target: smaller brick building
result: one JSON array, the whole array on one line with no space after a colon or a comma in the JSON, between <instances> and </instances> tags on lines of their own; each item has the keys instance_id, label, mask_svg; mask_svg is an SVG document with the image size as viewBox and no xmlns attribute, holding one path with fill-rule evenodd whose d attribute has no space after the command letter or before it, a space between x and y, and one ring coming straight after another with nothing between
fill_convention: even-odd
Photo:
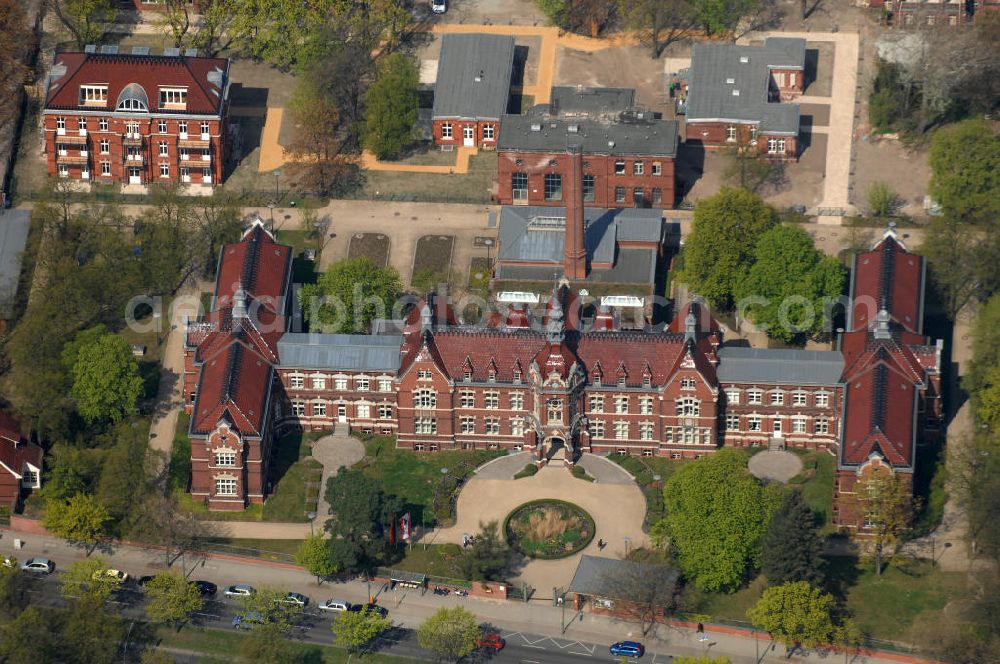
<instances>
[{"instance_id":1,"label":"smaller brick building","mask_svg":"<svg viewBox=\"0 0 1000 664\"><path fill-rule=\"evenodd\" d=\"M490 149L496 147L501 117L507 112L514 56L514 40L512 36L481 34L446 34L441 37L442 46L439 58L432 113L432 134L435 143L445 149L452 149L456 146L479 147Z\"/></svg>"},{"instance_id":2,"label":"smaller brick building","mask_svg":"<svg viewBox=\"0 0 1000 664\"><path fill-rule=\"evenodd\" d=\"M797 38L782 38L768 37L762 46L749 46L716 42L694 44L686 102L682 106L685 113L685 134L687 142L699 143L707 149L722 149L730 146L754 148L777 160L794 160L798 157L799 107L795 104L785 103L801 94L804 88L805 40Z\"/></svg>"},{"instance_id":3,"label":"smaller brick building","mask_svg":"<svg viewBox=\"0 0 1000 664\"><path fill-rule=\"evenodd\" d=\"M131 54L117 53L117 47L102 47L101 52L64 52L55 54L47 85L43 114L46 159L49 175L88 183L121 184L131 191L144 192L150 184L182 184L193 193L208 193L222 180L224 162L228 155L228 114L229 60L197 57L170 48L161 55L148 55L148 48L135 48Z\"/></svg>"},{"instance_id":4,"label":"smaller brick building","mask_svg":"<svg viewBox=\"0 0 1000 664\"><path fill-rule=\"evenodd\" d=\"M672 208L675 201L675 162L678 145L678 126L675 121L659 119L652 113L634 104L634 91L625 89L557 88L553 89L552 103L537 105L526 114L504 116L499 138L498 199L502 205L566 206L572 178L579 177L584 206L602 208L627 207ZM570 148L582 154L582 174L574 177Z\"/></svg>"},{"instance_id":5,"label":"smaller brick building","mask_svg":"<svg viewBox=\"0 0 1000 664\"><path fill-rule=\"evenodd\" d=\"M41 474L43 462L43 451L41 447L30 441L22 434L19 423L7 412L0 410L0 505L15 509L25 495L33 490L41 488Z\"/></svg>"}]
</instances>

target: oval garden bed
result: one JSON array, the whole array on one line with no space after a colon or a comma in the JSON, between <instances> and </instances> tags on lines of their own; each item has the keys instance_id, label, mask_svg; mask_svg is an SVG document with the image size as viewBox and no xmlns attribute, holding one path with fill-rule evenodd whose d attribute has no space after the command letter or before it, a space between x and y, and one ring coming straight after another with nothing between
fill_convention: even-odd
<instances>
[{"instance_id":1,"label":"oval garden bed","mask_svg":"<svg viewBox=\"0 0 1000 664\"><path fill-rule=\"evenodd\" d=\"M543 559L555 559L572 555L584 549L594 537L595 525L591 516L581 508L565 501L546 499L526 503L514 509L504 521L504 533L512 548L529 557Z\"/></svg>"}]
</instances>

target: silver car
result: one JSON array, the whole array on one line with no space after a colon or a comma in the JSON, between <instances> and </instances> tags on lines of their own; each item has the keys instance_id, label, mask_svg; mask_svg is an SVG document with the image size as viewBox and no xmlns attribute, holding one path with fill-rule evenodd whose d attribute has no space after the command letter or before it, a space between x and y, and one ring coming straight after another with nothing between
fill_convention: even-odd
<instances>
[{"instance_id":1,"label":"silver car","mask_svg":"<svg viewBox=\"0 0 1000 664\"><path fill-rule=\"evenodd\" d=\"M55 569L55 563L48 559L40 557L36 557L27 560L21 567L22 571L40 574L51 574Z\"/></svg>"},{"instance_id":2,"label":"silver car","mask_svg":"<svg viewBox=\"0 0 1000 664\"><path fill-rule=\"evenodd\" d=\"M224 592L224 595L231 598L246 597L253 595L256 591L252 586L245 584L230 585Z\"/></svg>"}]
</instances>

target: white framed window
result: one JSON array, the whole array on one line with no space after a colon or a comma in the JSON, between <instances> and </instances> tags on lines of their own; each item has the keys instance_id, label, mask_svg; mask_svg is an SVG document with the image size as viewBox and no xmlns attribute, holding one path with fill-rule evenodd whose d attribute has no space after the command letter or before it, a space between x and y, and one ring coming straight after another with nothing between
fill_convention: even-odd
<instances>
[{"instance_id":1,"label":"white framed window","mask_svg":"<svg viewBox=\"0 0 1000 664\"><path fill-rule=\"evenodd\" d=\"M378 392L392 392L392 378L379 378L378 381Z\"/></svg>"},{"instance_id":2,"label":"white framed window","mask_svg":"<svg viewBox=\"0 0 1000 664\"><path fill-rule=\"evenodd\" d=\"M763 402L763 392L760 390L749 390L747 393L747 404L754 405L761 405Z\"/></svg>"},{"instance_id":3,"label":"white framed window","mask_svg":"<svg viewBox=\"0 0 1000 664\"><path fill-rule=\"evenodd\" d=\"M369 391L370 383L369 378L355 378L355 389L358 391Z\"/></svg>"},{"instance_id":4,"label":"white framed window","mask_svg":"<svg viewBox=\"0 0 1000 664\"><path fill-rule=\"evenodd\" d=\"M674 431L672 427L664 427L664 441L667 443L674 443Z\"/></svg>"},{"instance_id":5,"label":"white framed window","mask_svg":"<svg viewBox=\"0 0 1000 664\"><path fill-rule=\"evenodd\" d=\"M345 377L336 377L333 379L334 385L334 389L338 391L346 391L348 388L348 379Z\"/></svg>"},{"instance_id":6,"label":"white framed window","mask_svg":"<svg viewBox=\"0 0 1000 664\"><path fill-rule=\"evenodd\" d=\"M702 444L707 445L711 444L712 440L712 431L709 427L702 430Z\"/></svg>"},{"instance_id":7,"label":"white framed window","mask_svg":"<svg viewBox=\"0 0 1000 664\"><path fill-rule=\"evenodd\" d=\"M495 126L491 124L483 124L483 140L493 140L494 138Z\"/></svg>"},{"instance_id":8,"label":"white framed window","mask_svg":"<svg viewBox=\"0 0 1000 664\"><path fill-rule=\"evenodd\" d=\"M236 452L217 452L214 454L215 466L232 467L236 466Z\"/></svg>"},{"instance_id":9,"label":"white framed window","mask_svg":"<svg viewBox=\"0 0 1000 664\"><path fill-rule=\"evenodd\" d=\"M357 403L355 407L356 417L360 419L371 419L371 405L366 403Z\"/></svg>"},{"instance_id":10,"label":"white framed window","mask_svg":"<svg viewBox=\"0 0 1000 664\"><path fill-rule=\"evenodd\" d=\"M428 370L418 370L417 374L418 380L428 380L432 379L433 375L432 371Z\"/></svg>"},{"instance_id":11,"label":"white framed window","mask_svg":"<svg viewBox=\"0 0 1000 664\"><path fill-rule=\"evenodd\" d=\"M160 178L168 178L170 174L170 169L169 164L164 163L159 165Z\"/></svg>"},{"instance_id":12,"label":"white framed window","mask_svg":"<svg viewBox=\"0 0 1000 664\"><path fill-rule=\"evenodd\" d=\"M693 378L683 378L681 381L681 389L688 390L692 390L696 388L696 380Z\"/></svg>"},{"instance_id":13,"label":"white framed window","mask_svg":"<svg viewBox=\"0 0 1000 664\"><path fill-rule=\"evenodd\" d=\"M618 385L621 387L625 387L627 384L627 377L624 375L622 375L618 377Z\"/></svg>"},{"instance_id":14,"label":"white framed window","mask_svg":"<svg viewBox=\"0 0 1000 664\"><path fill-rule=\"evenodd\" d=\"M107 139L100 139L99 144L100 154L110 154L110 141Z\"/></svg>"},{"instance_id":15,"label":"white framed window","mask_svg":"<svg viewBox=\"0 0 1000 664\"><path fill-rule=\"evenodd\" d=\"M515 417L510 419L511 435L518 436L523 436L525 432L525 423L524 418L519 417Z\"/></svg>"},{"instance_id":16,"label":"white framed window","mask_svg":"<svg viewBox=\"0 0 1000 664\"><path fill-rule=\"evenodd\" d=\"M441 126L441 134L443 139L453 139L453 127L452 123L444 122Z\"/></svg>"},{"instance_id":17,"label":"white framed window","mask_svg":"<svg viewBox=\"0 0 1000 664\"><path fill-rule=\"evenodd\" d=\"M208 137L210 130L210 123L206 121L202 121L200 125L201 134L203 139Z\"/></svg>"},{"instance_id":18,"label":"white framed window","mask_svg":"<svg viewBox=\"0 0 1000 664\"><path fill-rule=\"evenodd\" d=\"M677 409L676 411L678 416L698 416L700 413L700 403L697 399L689 397L685 397L677 400Z\"/></svg>"},{"instance_id":19,"label":"white framed window","mask_svg":"<svg viewBox=\"0 0 1000 664\"><path fill-rule=\"evenodd\" d=\"M752 432L760 432L762 429L762 419L760 416L752 415L747 418L748 430Z\"/></svg>"},{"instance_id":20,"label":"white framed window","mask_svg":"<svg viewBox=\"0 0 1000 664\"><path fill-rule=\"evenodd\" d=\"M644 174L644 162L640 160L633 161L633 175L640 176Z\"/></svg>"},{"instance_id":21,"label":"white framed window","mask_svg":"<svg viewBox=\"0 0 1000 664\"><path fill-rule=\"evenodd\" d=\"M615 413L620 414L628 413L629 407L629 397L624 395L614 396L614 403Z\"/></svg>"},{"instance_id":22,"label":"white framed window","mask_svg":"<svg viewBox=\"0 0 1000 664\"><path fill-rule=\"evenodd\" d=\"M108 99L108 85L80 85L80 105L95 105L106 106Z\"/></svg>"},{"instance_id":23,"label":"white framed window","mask_svg":"<svg viewBox=\"0 0 1000 664\"><path fill-rule=\"evenodd\" d=\"M725 391L726 398L726 402L731 405L739 405L740 401L740 391L737 389L729 389Z\"/></svg>"},{"instance_id":24,"label":"white framed window","mask_svg":"<svg viewBox=\"0 0 1000 664\"><path fill-rule=\"evenodd\" d=\"M157 131L162 134L167 132L167 124L165 120L158 120L157 125Z\"/></svg>"},{"instance_id":25,"label":"white framed window","mask_svg":"<svg viewBox=\"0 0 1000 664\"><path fill-rule=\"evenodd\" d=\"M313 416L321 417L325 417L327 408L326 402L321 400L315 400L312 405L312 412Z\"/></svg>"},{"instance_id":26,"label":"white framed window","mask_svg":"<svg viewBox=\"0 0 1000 664\"><path fill-rule=\"evenodd\" d=\"M597 438L605 438L605 422L601 420L596 421L590 421L588 429L592 437Z\"/></svg>"},{"instance_id":27,"label":"white framed window","mask_svg":"<svg viewBox=\"0 0 1000 664\"><path fill-rule=\"evenodd\" d=\"M588 411L595 413L603 413L605 400L603 395L590 395L588 399Z\"/></svg>"},{"instance_id":28,"label":"white framed window","mask_svg":"<svg viewBox=\"0 0 1000 664\"><path fill-rule=\"evenodd\" d=\"M161 107L168 106L186 106L187 92L186 88L159 88L159 104Z\"/></svg>"},{"instance_id":29,"label":"white framed window","mask_svg":"<svg viewBox=\"0 0 1000 664\"><path fill-rule=\"evenodd\" d=\"M56 126L57 130L65 131L66 127L66 118L61 116L56 117Z\"/></svg>"},{"instance_id":30,"label":"white framed window","mask_svg":"<svg viewBox=\"0 0 1000 664\"><path fill-rule=\"evenodd\" d=\"M792 394L792 405L796 407L803 407L807 406L808 402L808 396L806 392L798 391L793 393Z\"/></svg>"},{"instance_id":31,"label":"white framed window","mask_svg":"<svg viewBox=\"0 0 1000 664\"><path fill-rule=\"evenodd\" d=\"M784 138L777 139L775 138L771 138L767 140L768 148L768 154L783 154L785 151L785 147L786 143Z\"/></svg>"},{"instance_id":32,"label":"white framed window","mask_svg":"<svg viewBox=\"0 0 1000 664\"><path fill-rule=\"evenodd\" d=\"M806 418L792 418L792 433L806 433Z\"/></svg>"},{"instance_id":33,"label":"white framed window","mask_svg":"<svg viewBox=\"0 0 1000 664\"><path fill-rule=\"evenodd\" d=\"M109 123L107 118L99 118L99 130L105 132L109 130Z\"/></svg>"},{"instance_id":34,"label":"white framed window","mask_svg":"<svg viewBox=\"0 0 1000 664\"><path fill-rule=\"evenodd\" d=\"M814 421L814 433L819 434L828 434L830 430L829 425L829 418L815 418Z\"/></svg>"},{"instance_id":35,"label":"white framed window","mask_svg":"<svg viewBox=\"0 0 1000 664\"><path fill-rule=\"evenodd\" d=\"M499 409L499 392L492 391L488 391L483 393L484 401L484 408L489 409Z\"/></svg>"},{"instance_id":36,"label":"white framed window","mask_svg":"<svg viewBox=\"0 0 1000 664\"><path fill-rule=\"evenodd\" d=\"M626 162L623 160L616 160L614 164L614 169L615 175L624 175L626 171Z\"/></svg>"},{"instance_id":37,"label":"white framed window","mask_svg":"<svg viewBox=\"0 0 1000 664\"><path fill-rule=\"evenodd\" d=\"M437 434L437 426L436 419L425 417L415 418L415 432L418 434Z\"/></svg>"},{"instance_id":38,"label":"white framed window","mask_svg":"<svg viewBox=\"0 0 1000 664\"><path fill-rule=\"evenodd\" d=\"M555 398L548 400L546 404L547 417L547 421L551 423L556 422L561 422L563 418L563 408L561 399Z\"/></svg>"},{"instance_id":39,"label":"white framed window","mask_svg":"<svg viewBox=\"0 0 1000 664\"><path fill-rule=\"evenodd\" d=\"M510 410L524 410L524 392L514 392L509 394Z\"/></svg>"},{"instance_id":40,"label":"white framed window","mask_svg":"<svg viewBox=\"0 0 1000 664\"><path fill-rule=\"evenodd\" d=\"M725 425L727 431L738 431L740 424L740 419L739 415L731 414L726 416Z\"/></svg>"},{"instance_id":41,"label":"white framed window","mask_svg":"<svg viewBox=\"0 0 1000 664\"><path fill-rule=\"evenodd\" d=\"M645 441L652 440L654 431L654 426L652 422L640 422L639 429L640 439Z\"/></svg>"},{"instance_id":42,"label":"white framed window","mask_svg":"<svg viewBox=\"0 0 1000 664\"><path fill-rule=\"evenodd\" d=\"M179 148L179 158L184 161L190 160L190 152L188 148Z\"/></svg>"},{"instance_id":43,"label":"white framed window","mask_svg":"<svg viewBox=\"0 0 1000 664\"><path fill-rule=\"evenodd\" d=\"M629 438L629 423L626 421L615 421L614 424L615 435L615 439L620 440L624 440Z\"/></svg>"},{"instance_id":44,"label":"white framed window","mask_svg":"<svg viewBox=\"0 0 1000 664\"><path fill-rule=\"evenodd\" d=\"M475 433L475 422L476 418L473 416L462 416L460 419L460 433L465 434L471 434Z\"/></svg>"},{"instance_id":45,"label":"white framed window","mask_svg":"<svg viewBox=\"0 0 1000 664\"><path fill-rule=\"evenodd\" d=\"M436 392L428 389L419 389L414 392L414 404L416 408L436 408Z\"/></svg>"},{"instance_id":46,"label":"white framed window","mask_svg":"<svg viewBox=\"0 0 1000 664\"><path fill-rule=\"evenodd\" d=\"M459 397L459 403L461 408L475 408L475 393L472 391L461 391Z\"/></svg>"},{"instance_id":47,"label":"white framed window","mask_svg":"<svg viewBox=\"0 0 1000 664\"><path fill-rule=\"evenodd\" d=\"M497 417L486 417L485 420L485 433L488 435L500 435L500 419Z\"/></svg>"},{"instance_id":48,"label":"white framed window","mask_svg":"<svg viewBox=\"0 0 1000 664\"><path fill-rule=\"evenodd\" d=\"M640 414L645 415L653 415L653 397L639 397L639 410Z\"/></svg>"},{"instance_id":49,"label":"white framed window","mask_svg":"<svg viewBox=\"0 0 1000 664\"><path fill-rule=\"evenodd\" d=\"M168 143L162 141L158 143L159 155L161 156L168 156L169 152Z\"/></svg>"},{"instance_id":50,"label":"white framed window","mask_svg":"<svg viewBox=\"0 0 1000 664\"><path fill-rule=\"evenodd\" d=\"M58 172L60 177L64 178L68 177L70 173L69 166L65 164L58 164Z\"/></svg>"},{"instance_id":51,"label":"white framed window","mask_svg":"<svg viewBox=\"0 0 1000 664\"><path fill-rule=\"evenodd\" d=\"M825 408L829 407L829 393L821 392L816 393L814 398L816 407Z\"/></svg>"},{"instance_id":52,"label":"white framed window","mask_svg":"<svg viewBox=\"0 0 1000 664\"><path fill-rule=\"evenodd\" d=\"M516 368L513 372L512 378L512 382L516 383L520 383L522 378L522 374L520 370Z\"/></svg>"},{"instance_id":53,"label":"white framed window","mask_svg":"<svg viewBox=\"0 0 1000 664\"><path fill-rule=\"evenodd\" d=\"M726 142L733 142L736 140L737 130L736 126L726 126Z\"/></svg>"},{"instance_id":54,"label":"white framed window","mask_svg":"<svg viewBox=\"0 0 1000 664\"><path fill-rule=\"evenodd\" d=\"M391 404L380 404L378 408L379 415L379 419L392 419L393 415L393 408Z\"/></svg>"},{"instance_id":55,"label":"white framed window","mask_svg":"<svg viewBox=\"0 0 1000 664\"><path fill-rule=\"evenodd\" d=\"M298 417L303 417L305 410L305 406L304 402L298 401L293 401L291 404L292 414Z\"/></svg>"},{"instance_id":56,"label":"white framed window","mask_svg":"<svg viewBox=\"0 0 1000 664\"><path fill-rule=\"evenodd\" d=\"M775 391L770 393L770 405L784 405L784 393L780 391Z\"/></svg>"},{"instance_id":57,"label":"white framed window","mask_svg":"<svg viewBox=\"0 0 1000 664\"><path fill-rule=\"evenodd\" d=\"M221 496L237 496L237 480L233 478L215 478L215 494Z\"/></svg>"},{"instance_id":58,"label":"white framed window","mask_svg":"<svg viewBox=\"0 0 1000 664\"><path fill-rule=\"evenodd\" d=\"M660 176L662 173L662 163L658 161L652 161L652 175L656 176Z\"/></svg>"},{"instance_id":59,"label":"white framed window","mask_svg":"<svg viewBox=\"0 0 1000 664\"><path fill-rule=\"evenodd\" d=\"M296 374L289 375L289 384L290 388L295 389L300 389L304 387L304 376Z\"/></svg>"},{"instance_id":60,"label":"white framed window","mask_svg":"<svg viewBox=\"0 0 1000 664\"><path fill-rule=\"evenodd\" d=\"M179 121L178 124L178 130L180 137L186 139L188 132L188 123L185 121Z\"/></svg>"},{"instance_id":61,"label":"white framed window","mask_svg":"<svg viewBox=\"0 0 1000 664\"><path fill-rule=\"evenodd\" d=\"M317 390L326 390L326 378L323 376L313 376L311 379L312 389Z\"/></svg>"},{"instance_id":62,"label":"white framed window","mask_svg":"<svg viewBox=\"0 0 1000 664\"><path fill-rule=\"evenodd\" d=\"M101 162L100 169L101 167L101 176L111 176L111 162Z\"/></svg>"}]
</instances>

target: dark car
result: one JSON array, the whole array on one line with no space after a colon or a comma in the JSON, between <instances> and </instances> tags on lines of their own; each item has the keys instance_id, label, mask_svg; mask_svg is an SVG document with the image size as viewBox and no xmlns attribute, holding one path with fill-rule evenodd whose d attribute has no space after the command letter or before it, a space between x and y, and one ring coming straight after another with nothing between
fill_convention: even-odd
<instances>
[{"instance_id":1,"label":"dark car","mask_svg":"<svg viewBox=\"0 0 1000 664\"><path fill-rule=\"evenodd\" d=\"M633 641L624 641L615 643L610 648L610 652L612 656L641 657L644 653L644 646L640 643Z\"/></svg>"},{"instance_id":2,"label":"dark car","mask_svg":"<svg viewBox=\"0 0 1000 664\"><path fill-rule=\"evenodd\" d=\"M197 588L201 595L207 597L216 595L217 590L217 585L208 581L200 580L196 580L192 582Z\"/></svg>"},{"instance_id":3,"label":"dark car","mask_svg":"<svg viewBox=\"0 0 1000 664\"><path fill-rule=\"evenodd\" d=\"M361 610L366 614L374 613L381 617L386 617L388 614L388 610L376 604L370 603L360 607Z\"/></svg>"},{"instance_id":4,"label":"dark car","mask_svg":"<svg viewBox=\"0 0 1000 664\"><path fill-rule=\"evenodd\" d=\"M141 588L145 588L145 586L155 577L151 575L146 575L139 577L136 581L137 586Z\"/></svg>"}]
</instances>

